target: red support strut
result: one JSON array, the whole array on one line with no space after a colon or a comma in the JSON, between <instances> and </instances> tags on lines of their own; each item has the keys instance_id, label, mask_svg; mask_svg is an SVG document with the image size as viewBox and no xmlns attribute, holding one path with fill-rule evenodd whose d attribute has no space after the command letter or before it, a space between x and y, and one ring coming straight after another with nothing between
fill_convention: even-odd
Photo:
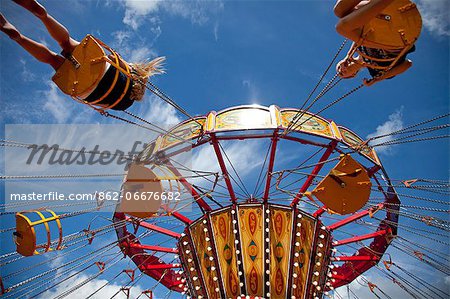
<instances>
[{"instance_id":1,"label":"red support strut","mask_svg":"<svg viewBox=\"0 0 450 299\"><path fill-rule=\"evenodd\" d=\"M177 239L181 237L181 235L180 234L158 226L148 223L144 221L138 221L138 225L147 229L159 232L160 233L173 237ZM130 222L134 222L137 220L126 216L126 220Z\"/></svg>"},{"instance_id":2,"label":"red support strut","mask_svg":"<svg viewBox=\"0 0 450 299\"><path fill-rule=\"evenodd\" d=\"M319 173L323 166L325 161L328 159L336 147L338 143L337 141L333 140L329 145L329 146L316 165L311 173L308 177L305 182L296 195L291 204L291 208L292 207L296 206L305 193L312 183L317 174Z\"/></svg>"},{"instance_id":3,"label":"red support strut","mask_svg":"<svg viewBox=\"0 0 450 299\"><path fill-rule=\"evenodd\" d=\"M271 185L272 173L274 166L276 150L277 146L278 138L277 130L274 130L274 135L272 139L270 156L269 161L266 183L263 198L263 202L267 202L269 195Z\"/></svg>"},{"instance_id":4,"label":"red support strut","mask_svg":"<svg viewBox=\"0 0 450 299\"><path fill-rule=\"evenodd\" d=\"M373 214L376 210L383 208L384 204L382 203L381 203L377 205L375 210L372 208L356 213L351 216L350 216L327 227L328 230L334 230L343 226L356 220L364 217L364 216Z\"/></svg>"},{"instance_id":5,"label":"red support strut","mask_svg":"<svg viewBox=\"0 0 450 299\"><path fill-rule=\"evenodd\" d=\"M336 262L343 261L341 262L354 261L376 261L380 260L380 257L378 256L373 255L369 255L367 256L342 256L332 257L331 260Z\"/></svg>"},{"instance_id":6,"label":"red support strut","mask_svg":"<svg viewBox=\"0 0 450 299\"><path fill-rule=\"evenodd\" d=\"M144 265L140 266L140 269L143 270L161 270L177 268L181 268L181 265L179 264L146 264L148 265Z\"/></svg>"},{"instance_id":7,"label":"red support strut","mask_svg":"<svg viewBox=\"0 0 450 299\"><path fill-rule=\"evenodd\" d=\"M145 245L134 243L130 243L125 245L126 246L133 247L131 248L141 249L153 251L171 253L178 254L178 250L175 248L170 248L158 246L149 245Z\"/></svg>"},{"instance_id":8,"label":"red support strut","mask_svg":"<svg viewBox=\"0 0 450 299\"><path fill-rule=\"evenodd\" d=\"M211 141L215 152L222 172L227 188L229 192L232 203L235 204L237 201L236 195L235 195L233 187L223 158L216 135L213 133L210 134L211 138Z\"/></svg>"},{"instance_id":9,"label":"red support strut","mask_svg":"<svg viewBox=\"0 0 450 299\"><path fill-rule=\"evenodd\" d=\"M169 160L165 161L165 164L171 172L172 172L178 177L178 181L186 188L188 192L190 192L196 202L201 208L207 212L212 210L211 208L203 199L193 187L181 174L176 167L173 166ZM174 213L173 215L176 217Z\"/></svg>"},{"instance_id":10,"label":"red support strut","mask_svg":"<svg viewBox=\"0 0 450 299\"><path fill-rule=\"evenodd\" d=\"M357 236L342 240L338 241L333 242L333 246L339 246L343 245L360 241L373 238L377 236L385 235L389 232L386 230L379 230L379 231L372 233L367 234L359 236Z\"/></svg>"}]
</instances>

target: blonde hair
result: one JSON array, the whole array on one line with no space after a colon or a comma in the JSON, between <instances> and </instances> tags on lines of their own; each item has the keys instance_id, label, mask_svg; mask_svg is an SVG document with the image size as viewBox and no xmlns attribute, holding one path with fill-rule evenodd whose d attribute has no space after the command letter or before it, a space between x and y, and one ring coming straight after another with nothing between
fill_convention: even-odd
<instances>
[{"instance_id":1,"label":"blonde hair","mask_svg":"<svg viewBox=\"0 0 450 299\"><path fill-rule=\"evenodd\" d=\"M163 64L166 58L164 57L158 57L148 62L136 63L129 63L133 70L132 75L132 79L133 83L130 98L135 101L142 101L145 91L145 85L147 82L149 77L159 74L165 73L165 70L163 68Z\"/></svg>"}]
</instances>

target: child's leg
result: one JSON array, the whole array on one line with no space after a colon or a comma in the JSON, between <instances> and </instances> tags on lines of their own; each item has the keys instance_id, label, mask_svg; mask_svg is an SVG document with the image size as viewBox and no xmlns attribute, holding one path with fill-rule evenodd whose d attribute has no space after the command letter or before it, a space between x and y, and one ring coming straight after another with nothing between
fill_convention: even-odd
<instances>
[{"instance_id":1,"label":"child's leg","mask_svg":"<svg viewBox=\"0 0 450 299\"><path fill-rule=\"evenodd\" d=\"M22 6L28 10L40 19L46 27L48 31L52 38L56 40L63 50L63 51L68 53L72 53L74 49L79 43L79 42L71 38L67 29L61 24L48 14L45 8L35 0L12 0Z\"/></svg>"},{"instance_id":2,"label":"child's leg","mask_svg":"<svg viewBox=\"0 0 450 299\"><path fill-rule=\"evenodd\" d=\"M334 8L334 12L337 17L342 18L346 16L352 12L355 8L361 1L362 0L337 0L337 1Z\"/></svg>"},{"instance_id":3,"label":"child's leg","mask_svg":"<svg viewBox=\"0 0 450 299\"><path fill-rule=\"evenodd\" d=\"M6 20L2 14L0 14L0 26L1 31L8 35L11 39L15 40L18 44L39 61L48 64L52 66L55 70L58 69L65 59L53 52L43 45L34 41L27 37L22 35L13 25Z\"/></svg>"},{"instance_id":4,"label":"child's leg","mask_svg":"<svg viewBox=\"0 0 450 299\"><path fill-rule=\"evenodd\" d=\"M360 29L371 20L374 18L395 0L371 0L364 5L360 6L349 14L341 18L336 27L337 31L343 35L348 37L354 40L352 35L348 32Z\"/></svg>"}]
</instances>

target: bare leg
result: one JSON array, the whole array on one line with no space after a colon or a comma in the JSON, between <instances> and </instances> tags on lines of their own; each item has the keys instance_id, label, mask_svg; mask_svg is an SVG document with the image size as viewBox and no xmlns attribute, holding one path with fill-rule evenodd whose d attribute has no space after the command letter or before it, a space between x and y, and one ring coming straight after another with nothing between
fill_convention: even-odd
<instances>
[{"instance_id":1,"label":"bare leg","mask_svg":"<svg viewBox=\"0 0 450 299\"><path fill-rule=\"evenodd\" d=\"M355 8L361 1L362 0L338 0L335 5L334 10L335 15L340 18L342 18L346 16L352 12Z\"/></svg>"},{"instance_id":2,"label":"bare leg","mask_svg":"<svg viewBox=\"0 0 450 299\"><path fill-rule=\"evenodd\" d=\"M70 37L68 30L60 23L47 13L46 9L40 4L34 0L12 0L23 7L28 10L41 20L47 29L52 38L56 40L65 53L72 53L75 48L79 43L79 42Z\"/></svg>"},{"instance_id":3,"label":"bare leg","mask_svg":"<svg viewBox=\"0 0 450 299\"><path fill-rule=\"evenodd\" d=\"M6 20L2 14L0 14L0 19L1 31L3 32L25 49L29 53L39 61L48 64L52 66L55 70L58 69L65 59L53 52L43 45L27 37L22 35L13 25Z\"/></svg>"},{"instance_id":4,"label":"bare leg","mask_svg":"<svg viewBox=\"0 0 450 299\"><path fill-rule=\"evenodd\" d=\"M378 15L382 11L395 0L371 0L364 5L360 6L352 11L347 15L341 18L336 27L336 30L342 35L354 40L355 34L354 30L360 29L372 19ZM346 2L350 3L352 1L348 0ZM344 2L345 0L340 1ZM356 34L359 35L359 33Z\"/></svg>"}]
</instances>

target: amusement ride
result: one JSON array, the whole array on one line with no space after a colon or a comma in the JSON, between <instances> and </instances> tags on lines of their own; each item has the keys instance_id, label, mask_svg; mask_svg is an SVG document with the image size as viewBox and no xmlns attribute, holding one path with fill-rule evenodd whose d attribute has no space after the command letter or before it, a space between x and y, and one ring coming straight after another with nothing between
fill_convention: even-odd
<instances>
[{"instance_id":1,"label":"amusement ride","mask_svg":"<svg viewBox=\"0 0 450 299\"><path fill-rule=\"evenodd\" d=\"M413 298L448 298L448 291L430 283L426 278L396 262L395 251L447 277L450 272L448 250L436 249L449 246L448 198L450 193L448 180L419 178L409 179L392 179L377 153L378 147L445 139L450 135L436 133L448 130L448 114L440 115L386 134L364 139L350 128L322 116L324 112L361 89L400 74L411 66L406 54L413 52L422 27L421 17L416 5L408 0L381 1L373 0L364 5L357 1L339 0L334 10L339 20L337 30L346 38L305 101L297 108L254 105L243 105L193 116L151 81L151 76L161 72L162 57L145 66L126 62L119 53L96 37L89 35L79 42L63 42L71 39L67 32L55 37L59 24L36 1L15 1L41 19L63 49L63 54L49 64L57 64L53 80L62 92L106 117L157 133L155 140L149 140L144 150L128 160L120 190L120 201L112 202L97 194L95 202L76 202L51 204L47 202L3 203L0 215L12 227L1 227L0 234L10 234L17 250L0 255L0 267L8 267L0 276L1 298L34 298L62 285L67 287L54 298L77 297L77 291L99 279L109 277L85 298L96 298L106 286L122 284L112 297L130 298L143 277L149 277L153 283L139 290L138 298L309 298L359 298L350 286L356 283L367 288L376 298L392 298L383 286L366 279L366 271L374 271ZM150 92L184 115L185 120L167 130L125 109L140 100L145 92ZM265 156L260 157L259 170L253 190L245 183L234 162L227 153L229 144L265 144ZM354 77L361 68L367 68L372 76L314 113L312 107L343 80ZM56 174L37 176L2 176L3 181L28 179L82 180L116 174ZM195 156L207 152L219 171L192 168L185 155ZM19 151L29 149L30 144L4 139L1 145ZM36 57L13 28L5 26L4 32ZM294 155L289 168L277 167L288 150ZM66 233L64 223L77 220L80 231ZM77 209L73 212L57 213L53 207L64 208L69 205ZM115 209L107 218L96 214L107 207ZM344 59L336 62L350 39L352 43ZM31 263L26 268L14 268L14 264L29 259ZM419 243L402 235L402 230L424 241ZM29 270L50 267L35 275L28 275ZM76 219L82 216L92 218L86 224ZM402 224L402 217L414 222L414 226ZM336 72L331 79L325 79L336 64ZM108 243L98 243L103 236L109 236ZM81 248L88 250L91 254L77 254ZM53 268L53 260L65 260ZM75 152L79 149L60 149Z\"/></svg>"}]
</instances>

